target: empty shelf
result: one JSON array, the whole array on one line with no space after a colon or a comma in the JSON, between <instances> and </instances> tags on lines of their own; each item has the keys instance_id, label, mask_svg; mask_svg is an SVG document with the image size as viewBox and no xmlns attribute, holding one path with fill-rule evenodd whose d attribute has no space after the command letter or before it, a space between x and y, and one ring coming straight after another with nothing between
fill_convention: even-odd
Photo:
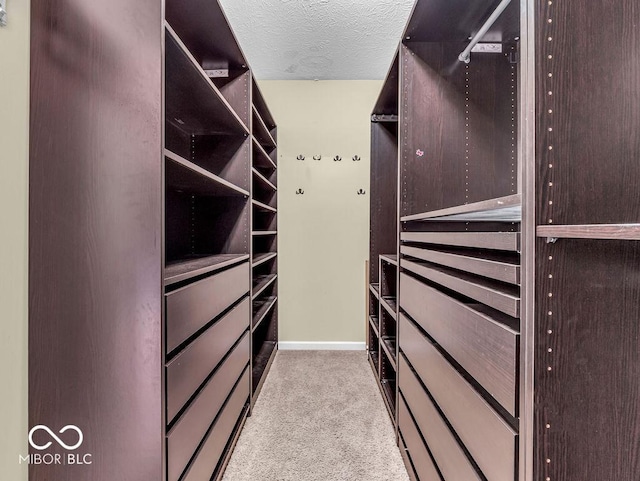
<instances>
[{"instance_id":1,"label":"empty shelf","mask_svg":"<svg viewBox=\"0 0 640 481\"><path fill-rule=\"evenodd\" d=\"M378 322L378 318L374 316L369 316L369 320L370 326L377 338L378 336L379 338Z\"/></svg>"},{"instance_id":2,"label":"empty shelf","mask_svg":"<svg viewBox=\"0 0 640 481\"><path fill-rule=\"evenodd\" d=\"M253 173L265 186L274 191L277 191L277 187L271 182L261 173L255 168L251 168Z\"/></svg>"},{"instance_id":3,"label":"empty shelf","mask_svg":"<svg viewBox=\"0 0 640 481\"><path fill-rule=\"evenodd\" d=\"M396 314L397 308L396 299L393 297L387 297L380 298L381 304L385 309L393 318L393 319L397 319L397 312Z\"/></svg>"},{"instance_id":4,"label":"empty shelf","mask_svg":"<svg viewBox=\"0 0 640 481\"><path fill-rule=\"evenodd\" d=\"M521 222L522 217L521 200L521 194L515 194L513 195L444 209L402 217L402 222L417 221L471 221L482 222L486 221L497 222Z\"/></svg>"},{"instance_id":5,"label":"empty shelf","mask_svg":"<svg viewBox=\"0 0 640 481\"><path fill-rule=\"evenodd\" d=\"M253 301L253 310L254 312L252 322L252 333L257 328L271 310L275 304L277 300L277 296L271 296L260 300Z\"/></svg>"},{"instance_id":6,"label":"empty shelf","mask_svg":"<svg viewBox=\"0 0 640 481\"><path fill-rule=\"evenodd\" d=\"M397 260L397 255L395 254L380 254L379 258L383 261L391 264L396 266L398 265Z\"/></svg>"},{"instance_id":7,"label":"empty shelf","mask_svg":"<svg viewBox=\"0 0 640 481\"><path fill-rule=\"evenodd\" d=\"M379 298L379 284L377 283L371 283L370 285L370 289L373 294L374 294L376 298Z\"/></svg>"},{"instance_id":8,"label":"empty shelf","mask_svg":"<svg viewBox=\"0 0 640 481\"><path fill-rule=\"evenodd\" d=\"M165 175L167 186L170 188L204 196L242 196L247 197L251 194L247 191L224 179L215 175L193 163L168 150L164 149L164 155L167 160L165 168L166 175Z\"/></svg>"},{"instance_id":9,"label":"empty shelf","mask_svg":"<svg viewBox=\"0 0 640 481\"><path fill-rule=\"evenodd\" d=\"M254 149L253 161L255 166L258 166L270 169L277 169L277 165L272 159L271 157L259 143L255 137L252 137L252 141Z\"/></svg>"},{"instance_id":10,"label":"empty shelf","mask_svg":"<svg viewBox=\"0 0 640 481\"><path fill-rule=\"evenodd\" d=\"M254 136L258 141L267 151L276 148L276 142L272 136L264 122L255 108L253 107L254 120L253 125L253 130Z\"/></svg>"},{"instance_id":11,"label":"empty shelf","mask_svg":"<svg viewBox=\"0 0 640 481\"><path fill-rule=\"evenodd\" d=\"M252 231L252 235L255 236L268 236L277 235L277 231Z\"/></svg>"},{"instance_id":12,"label":"empty shelf","mask_svg":"<svg viewBox=\"0 0 640 481\"><path fill-rule=\"evenodd\" d=\"M263 211L276 213L277 209L273 207L267 205L263 203L256 200L252 200L252 204L258 209Z\"/></svg>"},{"instance_id":13,"label":"empty shelf","mask_svg":"<svg viewBox=\"0 0 640 481\"><path fill-rule=\"evenodd\" d=\"M260 265L276 257L278 253L261 253L263 254L258 254L253 257L252 266L253 267L259 266Z\"/></svg>"},{"instance_id":14,"label":"empty shelf","mask_svg":"<svg viewBox=\"0 0 640 481\"><path fill-rule=\"evenodd\" d=\"M480 248L518 252L520 251L520 233L516 232L403 232L401 235L401 241L406 242L422 243L455 246L463 247Z\"/></svg>"},{"instance_id":15,"label":"empty shelf","mask_svg":"<svg viewBox=\"0 0 640 481\"><path fill-rule=\"evenodd\" d=\"M247 128L217 88L211 81L168 24L166 24L166 72L165 77L166 89L166 119L177 127L189 134L196 135L225 134L232 134L248 136L249 132Z\"/></svg>"},{"instance_id":16,"label":"empty shelf","mask_svg":"<svg viewBox=\"0 0 640 481\"><path fill-rule=\"evenodd\" d=\"M274 341L265 340L257 354L253 358L252 380L253 394L253 398L256 399L265 379L276 352L276 342Z\"/></svg>"},{"instance_id":17,"label":"empty shelf","mask_svg":"<svg viewBox=\"0 0 640 481\"><path fill-rule=\"evenodd\" d=\"M278 274L271 274L269 275L257 276L253 281L252 298L256 298L270 285L276 280Z\"/></svg>"},{"instance_id":18,"label":"empty shelf","mask_svg":"<svg viewBox=\"0 0 640 481\"><path fill-rule=\"evenodd\" d=\"M167 263L164 272L164 282L165 286L190 279L194 277L212 272L244 261L249 258L249 254L221 254L211 256L190 258L184 260Z\"/></svg>"},{"instance_id":19,"label":"empty shelf","mask_svg":"<svg viewBox=\"0 0 640 481\"><path fill-rule=\"evenodd\" d=\"M380 387L383 393L383 397L393 424L396 425L395 412L395 399L396 395L394 386L392 385L396 383L392 380L386 379L382 379L380 382Z\"/></svg>"},{"instance_id":20,"label":"empty shelf","mask_svg":"<svg viewBox=\"0 0 640 481\"><path fill-rule=\"evenodd\" d=\"M381 340L381 346L389 361L393 369L397 371L396 362L396 337L383 337Z\"/></svg>"},{"instance_id":21,"label":"empty shelf","mask_svg":"<svg viewBox=\"0 0 640 481\"><path fill-rule=\"evenodd\" d=\"M569 225L537 226L537 237L578 239L611 240L640 240L640 224L592 224L590 225Z\"/></svg>"}]
</instances>

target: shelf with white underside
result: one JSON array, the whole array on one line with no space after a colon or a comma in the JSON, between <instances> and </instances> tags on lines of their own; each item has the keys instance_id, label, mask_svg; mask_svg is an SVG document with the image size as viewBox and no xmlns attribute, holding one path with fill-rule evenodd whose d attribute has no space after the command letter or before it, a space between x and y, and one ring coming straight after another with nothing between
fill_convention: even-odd
<instances>
[{"instance_id":1,"label":"shelf with white underside","mask_svg":"<svg viewBox=\"0 0 640 481\"><path fill-rule=\"evenodd\" d=\"M434 211L405 216L401 218L401 222L422 221L436 221L485 222L512 222L516 223L521 222L522 216L522 210L521 206L522 202L520 193L508 196Z\"/></svg>"}]
</instances>

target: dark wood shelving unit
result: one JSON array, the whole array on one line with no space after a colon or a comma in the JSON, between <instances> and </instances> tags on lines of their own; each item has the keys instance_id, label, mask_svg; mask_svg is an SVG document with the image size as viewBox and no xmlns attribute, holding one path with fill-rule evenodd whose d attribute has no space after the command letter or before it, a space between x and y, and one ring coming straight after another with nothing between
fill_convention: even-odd
<instances>
[{"instance_id":1,"label":"dark wood shelving unit","mask_svg":"<svg viewBox=\"0 0 640 481\"><path fill-rule=\"evenodd\" d=\"M637 343L639 309L637 267L640 257L640 210L636 195L640 166L633 133L640 128L640 103L639 58L625 54L638 49L632 26L640 22L640 11L632 11L633 0L612 3L596 0L585 14L579 5L525 2L417 0L370 120L372 129L370 283L380 283L379 290L369 289L368 310L376 313L378 331L369 323L369 355L387 407L398 422L398 442L411 479L484 479L501 481L639 479L640 470L626 455L640 436L635 417L640 359ZM389 283L397 269L397 284Z\"/></svg>"},{"instance_id":2,"label":"dark wood shelving unit","mask_svg":"<svg viewBox=\"0 0 640 481\"><path fill-rule=\"evenodd\" d=\"M255 80L252 79L251 125L252 129L252 166L251 173L252 217L251 246L253 263L252 268L252 296L254 308L254 318L252 326L252 407L256 401L277 350L278 332L278 320L277 251L278 247L277 196L277 128L266 102Z\"/></svg>"},{"instance_id":3,"label":"dark wood shelving unit","mask_svg":"<svg viewBox=\"0 0 640 481\"><path fill-rule=\"evenodd\" d=\"M200 257L167 263L164 270L164 283L166 287L176 283L186 281L192 278L202 276L211 272L225 268L248 260L249 254L221 254L219 255Z\"/></svg>"}]
</instances>

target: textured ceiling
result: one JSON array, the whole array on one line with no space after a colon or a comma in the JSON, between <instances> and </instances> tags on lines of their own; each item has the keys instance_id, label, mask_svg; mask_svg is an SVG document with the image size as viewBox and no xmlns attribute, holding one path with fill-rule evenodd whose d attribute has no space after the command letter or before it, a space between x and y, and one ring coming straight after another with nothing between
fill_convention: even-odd
<instances>
[{"instance_id":1,"label":"textured ceiling","mask_svg":"<svg viewBox=\"0 0 640 481\"><path fill-rule=\"evenodd\" d=\"M273 80L317 79L321 80L342 79L356 80L367 79L382 79L386 74L415 0L219 0L258 79Z\"/></svg>"}]
</instances>

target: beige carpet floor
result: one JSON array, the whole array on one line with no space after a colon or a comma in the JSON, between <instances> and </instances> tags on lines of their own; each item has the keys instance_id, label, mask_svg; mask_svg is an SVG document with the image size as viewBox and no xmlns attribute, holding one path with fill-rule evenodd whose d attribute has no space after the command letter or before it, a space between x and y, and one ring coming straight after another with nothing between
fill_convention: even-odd
<instances>
[{"instance_id":1,"label":"beige carpet floor","mask_svg":"<svg viewBox=\"0 0 640 481\"><path fill-rule=\"evenodd\" d=\"M395 441L394 431L364 351L279 351L254 409L253 415L248 419L222 481L409 481L408 477Z\"/></svg>"}]
</instances>

